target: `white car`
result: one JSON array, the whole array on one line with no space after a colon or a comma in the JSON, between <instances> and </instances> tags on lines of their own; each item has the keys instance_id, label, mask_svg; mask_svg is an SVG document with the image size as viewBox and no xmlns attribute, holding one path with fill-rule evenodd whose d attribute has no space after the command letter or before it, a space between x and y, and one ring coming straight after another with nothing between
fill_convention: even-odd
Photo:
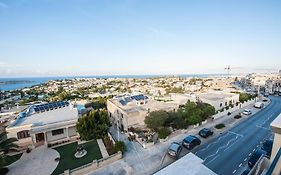
<instances>
[{"instance_id":1,"label":"white car","mask_svg":"<svg viewBox=\"0 0 281 175\"><path fill-rule=\"evenodd\" d=\"M243 114L247 115L251 115L252 114L251 110L247 109L244 109Z\"/></svg>"}]
</instances>

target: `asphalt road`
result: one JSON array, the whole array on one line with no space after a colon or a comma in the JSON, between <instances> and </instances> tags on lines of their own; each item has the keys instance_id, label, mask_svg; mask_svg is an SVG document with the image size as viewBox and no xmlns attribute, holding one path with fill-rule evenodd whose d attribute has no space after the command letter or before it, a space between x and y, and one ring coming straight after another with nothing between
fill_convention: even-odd
<instances>
[{"instance_id":1,"label":"asphalt road","mask_svg":"<svg viewBox=\"0 0 281 175\"><path fill-rule=\"evenodd\" d=\"M216 173L220 175L229 175L241 173L237 170L242 167L246 165L248 160L249 155L257 148L264 139L271 137L272 133L270 126L270 124L281 112L281 97L270 96L271 103L267 106L255 114L244 121L235 126L229 130L223 133L218 137L211 140L209 142L198 147L192 151L198 156L204 160L205 165Z\"/></svg>"}]
</instances>

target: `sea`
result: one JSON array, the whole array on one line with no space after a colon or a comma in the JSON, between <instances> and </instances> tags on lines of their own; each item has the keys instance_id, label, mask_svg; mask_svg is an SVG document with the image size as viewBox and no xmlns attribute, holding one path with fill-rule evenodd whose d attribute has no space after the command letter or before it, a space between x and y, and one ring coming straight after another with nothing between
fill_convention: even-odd
<instances>
[{"instance_id":1,"label":"sea","mask_svg":"<svg viewBox=\"0 0 281 175\"><path fill-rule=\"evenodd\" d=\"M76 76L56 77L24 77L18 78L20 77L6 78L0 78L0 91L9 91L21 89L25 88L29 88L33 86L45 83L51 80L61 80L65 79L82 78L152 78L159 77L172 76L176 76L185 78L189 77L204 78L218 76L224 76L227 74L181 74L179 75L118 75L98 76Z\"/></svg>"}]
</instances>

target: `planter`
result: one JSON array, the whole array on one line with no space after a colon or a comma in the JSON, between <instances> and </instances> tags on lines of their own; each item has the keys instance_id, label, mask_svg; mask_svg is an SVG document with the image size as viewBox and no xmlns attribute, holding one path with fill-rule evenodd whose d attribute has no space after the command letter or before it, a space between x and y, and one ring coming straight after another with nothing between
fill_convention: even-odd
<instances>
[{"instance_id":1,"label":"planter","mask_svg":"<svg viewBox=\"0 0 281 175\"><path fill-rule=\"evenodd\" d=\"M160 139L160 143L166 142L168 139L168 137L167 137L163 139Z\"/></svg>"},{"instance_id":2,"label":"planter","mask_svg":"<svg viewBox=\"0 0 281 175\"><path fill-rule=\"evenodd\" d=\"M145 149L152 147L154 144L153 142L147 142L149 143L144 143L143 146Z\"/></svg>"}]
</instances>

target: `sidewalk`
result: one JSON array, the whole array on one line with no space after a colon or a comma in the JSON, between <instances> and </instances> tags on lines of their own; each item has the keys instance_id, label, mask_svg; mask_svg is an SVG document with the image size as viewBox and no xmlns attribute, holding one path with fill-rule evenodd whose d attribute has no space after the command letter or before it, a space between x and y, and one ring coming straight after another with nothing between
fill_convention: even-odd
<instances>
[{"instance_id":1,"label":"sidewalk","mask_svg":"<svg viewBox=\"0 0 281 175\"><path fill-rule=\"evenodd\" d=\"M255 114L260 109L256 109L253 107L254 103L253 103L232 113L230 116L226 115L218 119L212 121L208 121L207 123L195 128L191 127L185 130L178 130L174 132L169 136L169 140L163 143L156 143L153 147L146 149L142 148L140 144L136 142L129 141L126 135L120 133L119 136L120 140L125 142L127 147L127 151L122 159L111 165L91 173L92 175L121 174L128 174L146 175L154 173L162 167L167 165L173 162L174 160L168 157L165 157L168 146L173 142L181 142L185 138L187 134L197 135L200 130L205 127L208 128L214 128L215 125L221 123L225 123L226 127L219 131L214 129L214 136L211 138L202 140L202 144L210 139L217 137L223 132L229 129L235 125L241 122ZM251 109L253 114L249 116L244 115L239 119L234 119L235 115L243 111L246 108ZM117 133L116 128L112 127L110 130L114 138L117 138ZM184 155L189 151L185 150Z\"/></svg>"}]
</instances>

